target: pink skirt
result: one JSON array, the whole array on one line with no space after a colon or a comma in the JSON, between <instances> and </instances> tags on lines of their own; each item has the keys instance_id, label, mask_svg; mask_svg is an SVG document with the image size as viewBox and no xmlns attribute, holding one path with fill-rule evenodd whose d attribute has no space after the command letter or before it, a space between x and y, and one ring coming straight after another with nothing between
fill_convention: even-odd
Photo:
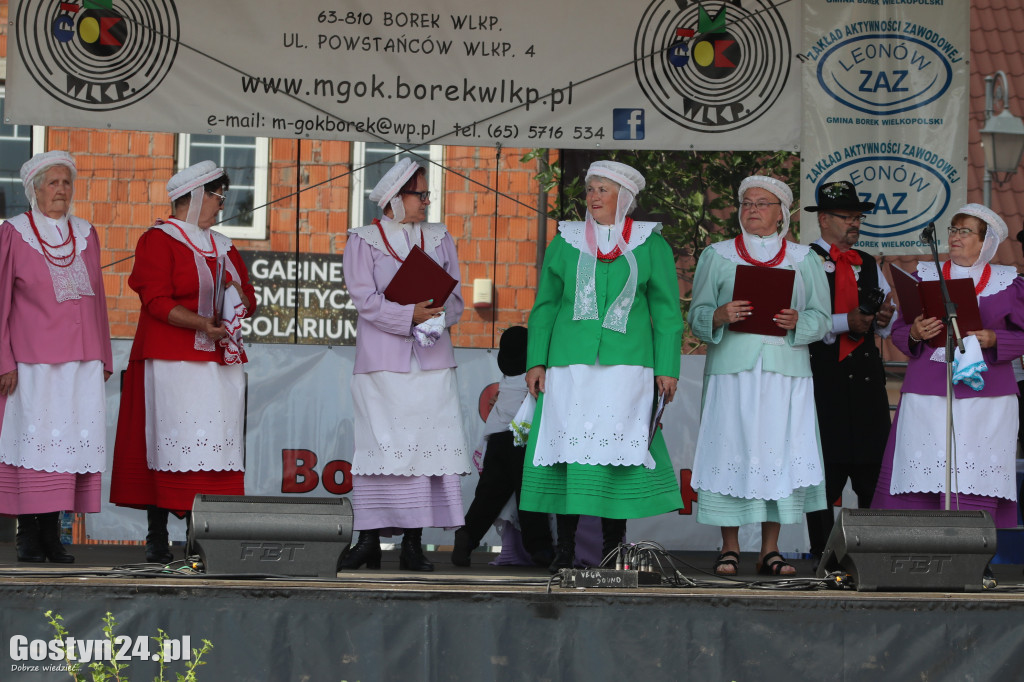
<instances>
[{"instance_id":1,"label":"pink skirt","mask_svg":"<svg viewBox=\"0 0 1024 682\"><path fill-rule=\"evenodd\" d=\"M61 511L69 511L79 513L95 513L100 511L101 473L66 473L41 471L0 463L0 515L40 514Z\"/></svg>"}]
</instances>

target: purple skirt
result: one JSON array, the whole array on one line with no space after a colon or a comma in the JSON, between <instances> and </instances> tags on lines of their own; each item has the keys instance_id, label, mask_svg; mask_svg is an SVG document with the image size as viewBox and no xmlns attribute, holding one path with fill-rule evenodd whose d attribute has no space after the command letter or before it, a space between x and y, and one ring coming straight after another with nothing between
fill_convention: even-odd
<instances>
[{"instance_id":1,"label":"purple skirt","mask_svg":"<svg viewBox=\"0 0 1024 682\"><path fill-rule=\"evenodd\" d=\"M402 529L436 527L454 530L464 524L460 479L458 475L426 476L378 475L357 475L353 476L352 502L354 518L353 526L355 531L379 529L382 536L387 537L404 533Z\"/></svg>"},{"instance_id":2,"label":"purple skirt","mask_svg":"<svg viewBox=\"0 0 1024 682\"><path fill-rule=\"evenodd\" d=\"M903 493L894 495L890 491L897 431L900 409L897 407L883 459L871 508L876 509L915 510L943 510L945 505L945 493ZM963 493L950 493L950 509L965 510L983 510L989 512L997 528L1017 528L1017 501L1002 498Z\"/></svg>"}]
</instances>

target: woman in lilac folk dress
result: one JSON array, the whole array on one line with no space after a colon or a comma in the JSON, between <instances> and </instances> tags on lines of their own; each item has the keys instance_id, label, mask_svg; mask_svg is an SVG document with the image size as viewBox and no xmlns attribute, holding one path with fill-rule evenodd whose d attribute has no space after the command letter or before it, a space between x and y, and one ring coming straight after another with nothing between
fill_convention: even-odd
<instances>
[{"instance_id":1,"label":"woman in lilac folk dress","mask_svg":"<svg viewBox=\"0 0 1024 682\"><path fill-rule=\"evenodd\" d=\"M464 435L456 382L454 353L448 330L462 315L464 304L458 284L447 301L425 301L404 306L386 299L383 293L414 245L418 245L458 281L460 275L454 242L443 224L425 222L429 196L425 170L411 159L402 159L380 180L368 197L384 211L381 219L350 231L344 254L344 279L358 314L356 356L352 386L355 416L355 450L352 463L354 526L360 537L339 560L339 569L380 568L380 537L402 534L400 569L431 572L435 567L422 553L422 527L456 528L464 524L459 476L471 472L471 454Z\"/></svg>"}]
</instances>

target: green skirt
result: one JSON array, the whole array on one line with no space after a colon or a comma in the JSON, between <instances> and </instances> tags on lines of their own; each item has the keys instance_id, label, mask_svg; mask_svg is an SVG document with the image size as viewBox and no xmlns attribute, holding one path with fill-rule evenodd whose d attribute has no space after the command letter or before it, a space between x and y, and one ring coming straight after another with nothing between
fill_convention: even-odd
<instances>
[{"instance_id":1,"label":"green skirt","mask_svg":"<svg viewBox=\"0 0 1024 682\"><path fill-rule=\"evenodd\" d=\"M649 451L655 462L654 470L640 466L593 465L574 463L537 466L532 465L544 399L542 394L537 403L526 453L520 506L522 510L563 514L581 514L608 518L627 519L647 517L678 510L683 506L680 490L666 445L660 429L656 433Z\"/></svg>"}]
</instances>

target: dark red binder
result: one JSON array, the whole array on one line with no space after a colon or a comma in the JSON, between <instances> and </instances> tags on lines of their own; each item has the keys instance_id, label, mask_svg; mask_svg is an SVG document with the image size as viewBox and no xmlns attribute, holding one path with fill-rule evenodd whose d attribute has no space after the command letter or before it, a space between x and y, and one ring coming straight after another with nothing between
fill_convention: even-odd
<instances>
[{"instance_id":1,"label":"dark red binder","mask_svg":"<svg viewBox=\"0 0 1024 682\"><path fill-rule=\"evenodd\" d=\"M773 319L778 312L791 307L795 274L795 270L771 268L745 265L737 265L732 300L749 300L754 308L751 315L737 322L729 322L729 329L738 332L777 336L785 336L787 332L776 324Z\"/></svg>"},{"instance_id":2,"label":"dark red binder","mask_svg":"<svg viewBox=\"0 0 1024 682\"><path fill-rule=\"evenodd\" d=\"M414 304L433 299L432 307L442 307L458 283L444 268L437 263L418 245L414 245L396 274L384 291L385 299L404 305Z\"/></svg>"},{"instance_id":3,"label":"dark red binder","mask_svg":"<svg viewBox=\"0 0 1024 682\"><path fill-rule=\"evenodd\" d=\"M917 315L922 314L926 317L934 317L941 320L946 313L939 280L919 281L897 267L890 265L901 311L901 316L906 324L912 324ZM974 281L969 278L946 280L951 300L956 304L957 321L961 334L965 335L969 332L983 329ZM945 346L946 336L944 330L926 342L931 346L937 348Z\"/></svg>"}]
</instances>

